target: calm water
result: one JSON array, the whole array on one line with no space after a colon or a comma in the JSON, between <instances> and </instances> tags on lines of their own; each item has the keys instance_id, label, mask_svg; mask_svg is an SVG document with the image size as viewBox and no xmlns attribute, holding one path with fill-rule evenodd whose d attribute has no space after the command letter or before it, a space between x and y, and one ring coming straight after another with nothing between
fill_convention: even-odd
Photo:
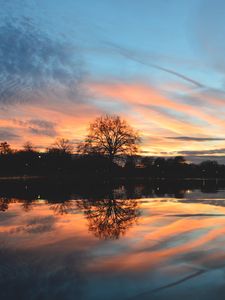
<instances>
[{"instance_id":1,"label":"calm water","mask_svg":"<svg viewBox=\"0 0 225 300\"><path fill-rule=\"evenodd\" d=\"M25 182L0 184L0 300L52 299L56 300L83 299L192 299L224 299L225 295L225 192L224 183L216 182L201 182L197 182L118 184L109 187L107 184L90 186L69 184Z\"/></svg>"}]
</instances>

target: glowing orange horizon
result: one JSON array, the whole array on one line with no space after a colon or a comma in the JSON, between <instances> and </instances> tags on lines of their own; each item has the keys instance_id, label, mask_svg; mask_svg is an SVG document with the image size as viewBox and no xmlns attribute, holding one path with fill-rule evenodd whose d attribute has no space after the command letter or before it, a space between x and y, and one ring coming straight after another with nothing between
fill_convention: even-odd
<instances>
[{"instance_id":1,"label":"glowing orange horizon","mask_svg":"<svg viewBox=\"0 0 225 300\"><path fill-rule=\"evenodd\" d=\"M0 127L14 129L21 138L8 140L12 147L19 149L26 141L30 141L42 151L53 143L57 137L64 137L76 143L83 140L85 136L90 122L94 120L97 116L109 113L109 106L115 107L115 110L111 110L111 114L117 114L128 121L133 127L139 131L142 138L141 153L145 155L155 155L164 156L175 155L181 151L200 151L203 149L211 150L223 147L222 141L206 141L203 143L196 141L187 142L182 140L172 139L166 137L192 136L199 137L208 137L210 127L210 136L223 137L223 129L225 125L225 120L222 115L218 116L206 110L196 110L196 108L190 105L168 97L162 92L150 86L142 84L106 83L89 82L84 85L93 102L88 102L74 103L69 100L59 101L53 101L54 105L49 101L42 105L26 104L13 106L8 108L8 112L5 117L0 119ZM51 135L37 135L30 133L29 120L39 119L52 122L54 125L55 134ZM213 100L210 95L204 99L210 103ZM167 85L166 89L174 90L174 86L168 87ZM182 91L186 88L182 86L177 87ZM224 155L216 152L215 155L219 156ZM218 101L220 104L221 99L213 99ZM101 108L105 105L106 109Z\"/></svg>"}]
</instances>

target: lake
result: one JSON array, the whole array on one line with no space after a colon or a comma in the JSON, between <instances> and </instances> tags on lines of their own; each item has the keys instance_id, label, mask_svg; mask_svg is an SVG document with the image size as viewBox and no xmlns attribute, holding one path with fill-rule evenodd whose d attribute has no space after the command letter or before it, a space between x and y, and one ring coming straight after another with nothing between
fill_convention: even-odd
<instances>
[{"instance_id":1,"label":"lake","mask_svg":"<svg viewBox=\"0 0 225 300\"><path fill-rule=\"evenodd\" d=\"M36 181L11 181L0 182L0 300L37 300L104 299L157 299L224 299L225 295L225 183L219 180L203 181L205 180L168 182L162 181L149 182L122 182L97 184Z\"/></svg>"}]
</instances>

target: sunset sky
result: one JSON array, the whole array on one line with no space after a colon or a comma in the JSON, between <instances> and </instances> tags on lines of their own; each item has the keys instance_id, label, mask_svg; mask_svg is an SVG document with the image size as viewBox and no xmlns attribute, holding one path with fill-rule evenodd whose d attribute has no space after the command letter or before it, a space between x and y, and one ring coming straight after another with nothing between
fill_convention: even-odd
<instances>
[{"instance_id":1,"label":"sunset sky","mask_svg":"<svg viewBox=\"0 0 225 300\"><path fill-rule=\"evenodd\" d=\"M103 114L116 114L124 118L134 127L140 131L142 142L141 152L146 155L162 156L183 155L191 158L206 156L219 156L225 163L225 4L223 0L46 0L0 0L1 7L0 16L0 141L6 140L15 148L20 148L26 141L30 141L41 150L52 144L57 137L64 137L69 139L76 145L84 136L89 123L96 117Z\"/></svg>"}]
</instances>

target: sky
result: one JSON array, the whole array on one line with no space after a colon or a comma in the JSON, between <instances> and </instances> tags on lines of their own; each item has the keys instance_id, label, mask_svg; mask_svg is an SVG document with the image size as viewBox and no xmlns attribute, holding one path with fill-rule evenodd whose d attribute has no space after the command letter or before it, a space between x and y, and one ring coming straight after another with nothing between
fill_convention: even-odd
<instances>
[{"instance_id":1,"label":"sky","mask_svg":"<svg viewBox=\"0 0 225 300\"><path fill-rule=\"evenodd\" d=\"M0 0L1 9L0 14L0 141L7 141L15 148L20 149L26 141L31 141L38 149L43 150L54 142L57 137L68 138L75 145L84 139L89 124L98 116L106 114L114 114L118 115L139 131L142 138L141 153L145 155L158 156L184 155L195 161L210 157L225 161L225 62L224 58L225 48L225 0L64 0Z\"/></svg>"}]
</instances>

